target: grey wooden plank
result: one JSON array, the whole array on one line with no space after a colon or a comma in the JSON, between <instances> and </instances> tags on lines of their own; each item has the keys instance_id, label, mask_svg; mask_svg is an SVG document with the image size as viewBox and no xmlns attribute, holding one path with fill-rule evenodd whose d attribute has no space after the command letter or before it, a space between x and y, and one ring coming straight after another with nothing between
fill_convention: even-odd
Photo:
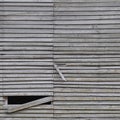
<instances>
[{"instance_id":1,"label":"grey wooden plank","mask_svg":"<svg viewBox=\"0 0 120 120\"><path fill-rule=\"evenodd\" d=\"M3 5L6 6L32 6L30 7L34 6L38 6L36 7L41 6L47 6L45 7L50 6L52 7L53 6L53 2L44 2L46 3L42 2L34 2L36 1L31 2L27 1L28 2L11 2L13 1L9 2L6 2L2 1L4 2L0 1L1 2L1 6L0 4L1 8Z\"/></svg>"},{"instance_id":2,"label":"grey wooden plank","mask_svg":"<svg viewBox=\"0 0 120 120\"><path fill-rule=\"evenodd\" d=\"M2 46L3 44L7 46L8 45L15 45L13 44L17 45L22 44L22 45L26 44L27 45L31 44L32 46L35 45L43 45L41 46L50 45L48 46L52 45L51 41L52 43L52 38L18 38L20 39L16 38L18 39L14 38L0 38L1 44Z\"/></svg>"},{"instance_id":3,"label":"grey wooden plank","mask_svg":"<svg viewBox=\"0 0 120 120\"><path fill-rule=\"evenodd\" d=\"M118 111L107 111L103 110L105 111L102 111L98 110L100 111L92 110L81 110L83 111L77 110L61 110L63 111L59 110L55 110L55 114L64 114L62 113L67 114L81 114L79 113L84 114L89 114L87 113L92 114L99 114L97 113L104 114L119 114L120 112Z\"/></svg>"},{"instance_id":4,"label":"grey wooden plank","mask_svg":"<svg viewBox=\"0 0 120 120\"><path fill-rule=\"evenodd\" d=\"M17 2L15 3L19 2L17 3L21 2L25 3L24 2L30 3L28 2L38 2L36 3L41 2L45 2L43 3L49 2L53 2L53 0L20 0L22 1L14 0L4 0L0 2Z\"/></svg>"},{"instance_id":5,"label":"grey wooden plank","mask_svg":"<svg viewBox=\"0 0 120 120\"><path fill-rule=\"evenodd\" d=\"M71 2L72 3L76 2L80 3L78 2L88 3L86 2L91 3L98 2L99 3L103 2L104 3L109 2L107 3L111 2L114 3L115 2L119 2L116 0L85 0L87 1L81 0L69 0L71 1L63 0L56 0L53 2L60 3L58 2L62 3L60 2L65 3L67 3Z\"/></svg>"},{"instance_id":6,"label":"grey wooden plank","mask_svg":"<svg viewBox=\"0 0 120 120\"><path fill-rule=\"evenodd\" d=\"M23 24L21 25L32 24L36 25L39 24L43 24L48 25L46 24L51 25L52 24L52 20L48 20L34 21L30 20L26 21L11 21L7 20L9 21L4 21L4 24L10 24L15 25L19 24L17 25ZM0 23L1 24L3 24L1 20ZM116 20L116 22L117 22L117 21Z\"/></svg>"},{"instance_id":7,"label":"grey wooden plank","mask_svg":"<svg viewBox=\"0 0 120 120\"><path fill-rule=\"evenodd\" d=\"M16 119L15 117L13 118L14 117L10 118L1 117L2 119L9 120L20 120L22 119L18 117ZM48 117L50 118L35 118L33 119L36 120L53 120L53 117ZM31 120L34 118L22 118L24 120L29 120L27 119Z\"/></svg>"},{"instance_id":8,"label":"grey wooden plank","mask_svg":"<svg viewBox=\"0 0 120 120\"><path fill-rule=\"evenodd\" d=\"M116 11L120 10L120 7L95 7L97 6L91 7L86 7L88 6L84 7L55 7L55 9L53 10L58 11L65 11L63 12L68 11L72 11L70 12L79 11L106 11L104 10L108 11L106 10L111 11L118 10ZM119 2L119 4L120 4L120 3Z\"/></svg>"},{"instance_id":9,"label":"grey wooden plank","mask_svg":"<svg viewBox=\"0 0 120 120\"><path fill-rule=\"evenodd\" d=\"M55 16L59 15L63 16L61 15L70 16L74 15L78 16L81 15L79 16L83 15L87 15L88 16L93 15L91 16L96 15L102 16L100 15L104 16L102 15L120 15L119 11L93 11L89 12L89 9L88 11L84 12L86 11L81 12L83 11L75 12L76 11L72 12L54 12Z\"/></svg>"},{"instance_id":10,"label":"grey wooden plank","mask_svg":"<svg viewBox=\"0 0 120 120\"><path fill-rule=\"evenodd\" d=\"M103 1L105 2L95 2L89 1L91 2L58 2L60 3L55 2L55 6L58 7L64 6L65 7L71 7L69 6L74 7L79 7L77 6L82 7L88 7L86 6L93 7L115 7L120 6L120 2L119 1L111 2L112 1L107 2Z\"/></svg>"},{"instance_id":11,"label":"grey wooden plank","mask_svg":"<svg viewBox=\"0 0 120 120\"><path fill-rule=\"evenodd\" d=\"M66 101L64 100L68 101L72 100L70 101L103 101L101 100L106 101L116 101L117 99L117 102L120 98L120 97L99 97L101 96L95 97L97 96L93 97L89 97L85 96L87 97L84 97L80 96L82 97L78 96L72 96L74 97L68 96L63 96L65 97L61 96L57 96L59 97L55 97L55 101ZM98 105L98 109L97 107L96 110L103 109L109 110L114 109L120 110L119 109L119 107L115 107L115 105L113 108L113 106L109 108L107 107L99 107ZM91 104L91 106L87 106L89 107L85 109L87 110L88 109L95 109ZM77 108L76 106L76 110L77 109L84 109L86 107L84 106L83 106L80 108L80 106ZM55 109L63 109L61 107L59 108L56 107L58 106L55 106ZM75 105L74 108L73 109L75 109ZM73 107L70 108L71 110L72 108ZM67 109L68 109L68 108L64 108Z\"/></svg>"},{"instance_id":12,"label":"grey wooden plank","mask_svg":"<svg viewBox=\"0 0 120 120\"><path fill-rule=\"evenodd\" d=\"M90 118L88 119L93 118L112 118L110 117L115 118L119 118L119 114L98 114L100 113L96 114L92 114L88 113L90 114L55 114L56 119L57 118L61 118L59 117L64 118L64 117L67 118L73 118L71 117L76 118L76 117L81 118L81 117L84 118Z\"/></svg>"},{"instance_id":13,"label":"grey wooden plank","mask_svg":"<svg viewBox=\"0 0 120 120\"><path fill-rule=\"evenodd\" d=\"M22 118L20 119L25 118L31 119L32 117L32 119L36 118L40 118L41 119L45 118L44 120L46 120L46 118L52 118L53 118L53 113L49 113L45 114L13 114L15 115L11 114L0 114L0 118Z\"/></svg>"},{"instance_id":14,"label":"grey wooden plank","mask_svg":"<svg viewBox=\"0 0 120 120\"><path fill-rule=\"evenodd\" d=\"M105 15L107 16L98 16L100 15L96 16L98 15L94 16L95 15L91 16L93 15L89 16L83 16L85 15L81 16L83 15L79 16L73 16L75 15L71 16L56 16L55 19L58 20L67 20L65 21L69 20L73 21L73 20L77 21L75 20L101 20L105 19L103 20L108 19L110 20L111 19L115 20L113 19L119 19L120 17L120 16L118 16L116 15L117 16L112 15L114 16L110 15L112 16L107 15L109 16ZM16 18L17 18L17 17L16 16ZM18 16L18 18L19 18L19 17ZM77 27L77 26L76 25L76 27ZM79 28L80 28L80 27L79 26Z\"/></svg>"},{"instance_id":15,"label":"grey wooden plank","mask_svg":"<svg viewBox=\"0 0 120 120\"><path fill-rule=\"evenodd\" d=\"M17 25L14 25L10 24L12 25L8 24L10 25L5 25L1 24L0 27L6 29L12 28L10 29L14 28L15 29L23 29L21 28L26 29L50 29L51 28L52 30L53 26L54 25L38 25L40 24L36 25L31 25L33 24L29 25L25 24L27 25L23 24L25 25L20 24L22 25L17 24L19 25L15 24Z\"/></svg>"},{"instance_id":16,"label":"grey wooden plank","mask_svg":"<svg viewBox=\"0 0 120 120\"><path fill-rule=\"evenodd\" d=\"M6 11L4 12L0 11L0 15L3 16L17 15L26 15L24 16L28 15L37 16L43 15L41 16L48 16L46 15L51 16L53 15L53 12L51 11L47 12L49 11L46 12L42 11L32 11L34 12L30 11L29 12L25 11Z\"/></svg>"},{"instance_id":17,"label":"grey wooden plank","mask_svg":"<svg viewBox=\"0 0 120 120\"><path fill-rule=\"evenodd\" d=\"M51 38L52 36L52 34L46 34L42 33L44 34L4 34L4 37L3 34L0 34L0 38Z\"/></svg>"},{"instance_id":18,"label":"grey wooden plank","mask_svg":"<svg viewBox=\"0 0 120 120\"><path fill-rule=\"evenodd\" d=\"M3 82L2 85L25 85L25 83L28 85L33 84L31 85L40 84L44 84L42 85L47 84L52 84L54 82L50 81L23 81L25 82L20 81L16 83L16 81L12 82L13 81L6 81L8 82ZM1 84L0 83L0 85L1 85Z\"/></svg>"},{"instance_id":19,"label":"grey wooden plank","mask_svg":"<svg viewBox=\"0 0 120 120\"><path fill-rule=\"evenodd\" d=\"M0 33L1 34L50 34L51 33L52 35L53 31L52 29L45 29L47 30L43 29L42 30L40 29L31 29L33 30L29 29L6 29L2 30L1 28ZM108 32L110 33L109 30Z\"/></svg>"},{"instance_id":20,"label":"grey wooden plank","mask_svg":"<svg viewBox=\"0 0 120 120\"><path fill-rule=\"evenodd\" d=\"M53 91L49 91L48 93L48 91L40 92L42 91L34 92L36 91L31 92L30 93L28 89L28 91L14 92L14 90L10 92L5 92L1 95L6 96L33 96L31 95L40 96L53 96ZM3 107L4 102L2 105ZM36 88L39 89L41 88ZM17 88L16 87L16 89L17 89ZM21 87L21 89L22 89L22 88ZM52 89L52 88L51 87L51 89ZM53 112L52 113L53 115ZM11 115L11 117L12 117L12 116ZM22 117L22 116L21 115L21 117Z\"/></svg>"},{"instance_id":21,"label":"grey wooden plank","mask_svg":"<svg viewBox=\"0 0 120 120\"><path fill-rule=\"evenodd\" d=\"M5 17L4 20L5 21L13 21L11 20L16 21L30 21L30 20L34 21L47 20L53 20L53 17L51 16L38 16L24 15L26 16L22 15L17 15L19 16L15 15L9 15ZM4 16L1 17L0 15L1 20L3 17Z\"/></svg>"},{"instance_id":22,"label":"grey wooden plank","mask_svg":"<svg viewBox=\"0 0 120 120\"><path fill-rule=\"evenodd\" d=\"M116 24L120 23L120 21L118 20L88 20L90 21L86 20L82 20L70 21L62 21L58 20L60 21L55 21L55 24L62 24L66 25L73 24Z\"/></svg>"},{"instance_id":23,"label":"grey wooden plank","mask_svg":"<svg viewBox=\"0 0 120 120\"><path fill-rule=\"evenodd\" d=\"M118 30L111 29L103 30L105 29L101 30L96 28L94 30L94 28L90 30L74 30L76 29L70 30L55 30L55 33L58 34L68 34L66 33L73 34L78 34L76 33L82 34L83 33L88 34L86 33L91 34L97 34L95 33L102 34L102 33L105 34L110 33L115 34L120 33L120 32L119 28ZM51 31L46 30L45 33L50 33ZM26 34L28 32L30 32L26 30ZM8 30L5 30L5 34L6 32ZM33 30L32 34L34 32ZM0 32L2 32L1 30ZM12 32L12 31L11 30L11 32ZM16 32L17 32L17 31L16 30ZM19 31L18 32L19 34ZM41 32L41 31L40 30L40 32ZM9 32L8 31L8 33L9 33Z\"/></svg>"},{"instance_id":24,"label":"grey wooden plank","mask_svg":"<svg viewBox=\"0 0 120 120\"><path fill-rule=\"evenodd\" d=\"M13 11L33 11L31 12L38 11L48 11L48 12L53 10L53 8L48 6L49 7L39 7L35 6L29 7L30 6L26 7L25 7L21 5L22 6L16 6L12 7L11 5L11 7L7 6L8 7L4 6L4 11L10 11L8 10ZM3 10L1 6L0 9L1 12Z\"/></svg>"},{"instance_id":25,"label":"grey wooden plank","mask_svg":"<svg viewBox=\"0 0 120 120\"><path fill-rule=\"evenodd\" d=\"M20 82L25 81L52 81L53 78L49 76L48 78L46 75L46 78L42 76L43 77L37 77L39 78L35 77L32 78L31 76L31 78L27 77L29 78L24 78L20 77L19 79L19 77L13 78L4 78L4 82L11 81L11 82L14 81L19 81L17 82L22 81Z\"/></svg>"}]
</instances>

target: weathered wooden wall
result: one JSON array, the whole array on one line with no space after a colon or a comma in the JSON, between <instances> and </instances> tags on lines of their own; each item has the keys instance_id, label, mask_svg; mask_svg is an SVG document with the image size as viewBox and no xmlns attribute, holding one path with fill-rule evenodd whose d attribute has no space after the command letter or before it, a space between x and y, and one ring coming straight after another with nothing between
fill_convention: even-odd
<instances>
[{"instance_id":1,"label":"weathered wooden wall","mask_svg":"<svg viewBox=\"0 0 120 120\"><path fill-rule=\"evenodd\" d=\"M55 87L54 92L55 99L54 106L54 116L58 120L120 120L120 1L118 0L55 0L54 5L55 3L54 10L54 60L61 70L68 82L66 82L59 80L59 76L56 76L54 87Z\"/></svg>"},{"instance_id":2,"label":"weathered wooden wall","mask_svg":"<svg viewBox=\"0 0 120 120\"><path fill-rule=\"evenodd\" d=\"M0 2L0 57L0 75L2 87L1 96L18 96L22 95L26 96L30 95L37 96L35 95L44 96L53 96L53 54L52 56L53 50L53 45L52 41L53 31L53 2L50 0L23 0L25 1L17 0L4 0ZM41 120L51 120L53 117L53 105L46 105L38 106L27 109L11 114L6 114L6 110L10 105L5 107L5 105L0 107L1 109L0 114L0 118L4 118L12 120L19 120L23 119L24 120L28 119ZM5 102L1 101L1 105ZM5 119L0 119L1 120Z\"/></svg>"},{"instance_id":3,"label":"weathered wooden wall","mask_svg":"<svg viewBox=\"0 0 120 120\"><path fill-rule=\"evenodd\" d=\"M0 120L51 120L120 120L120 43L120 0L20 0L0 0L0 68L0 116ZM10 114L6 114L6 108L3 96L7 96L10 95L34 95L53 96L53 101L52 105L42 105L30 108L25 110ZM57 64L67 81L63 81L55 69L53 71L53 63Z\"/></svg>"}]
</instances>

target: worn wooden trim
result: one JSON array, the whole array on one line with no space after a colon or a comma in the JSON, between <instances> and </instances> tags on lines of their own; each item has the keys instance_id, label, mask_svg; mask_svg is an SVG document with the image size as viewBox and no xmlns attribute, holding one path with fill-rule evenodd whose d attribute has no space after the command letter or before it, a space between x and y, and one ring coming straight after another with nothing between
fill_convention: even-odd
<instances>
[{"instance_id":1,"label":"worn wooden trim","mask_svg":"<svg viewBox=\"0 0 120 120\"><path fill-rule=\"evenodd\" d=\"M47 97L40 99L27 103L20 105L16 107L12 108L8 109L10 108L7 109L7 113L12 113L25 109L36 106L36 105L40 105L44 103L52 101L52 97Z\"/></svg>"},{"instance_id":2,"label":"worn wooden trim","mask_svg":"<svg viewBox=\"0 0 120 120\"><path fill-rule=\"evenodd\" d=\"M54 66L56 70L59 74L62 79L62 80L66 81L66 80L64 76L56 64L54 64Z\"/></svg>"}]
</instances>

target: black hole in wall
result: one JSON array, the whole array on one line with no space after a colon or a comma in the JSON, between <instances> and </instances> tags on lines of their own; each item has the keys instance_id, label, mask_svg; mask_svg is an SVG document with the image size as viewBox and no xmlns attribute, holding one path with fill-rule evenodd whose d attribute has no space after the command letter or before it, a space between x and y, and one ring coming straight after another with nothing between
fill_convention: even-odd
<instances>
[{"instance_id":1,"label":"black hole in wall","mask_svg":"<svg viewBox=\"0 0 120 120\"><path fill-rule=\"evenodd\" d=\"M11 104L22 104L30 102L35 100L40 99L47 97L49 96L8 96L7 99L8 97L8 102L9 106ZM44 103L42 104L49 105L51 104L51 102L46 102L48 103Z\"/></svg>"}]
</instances>

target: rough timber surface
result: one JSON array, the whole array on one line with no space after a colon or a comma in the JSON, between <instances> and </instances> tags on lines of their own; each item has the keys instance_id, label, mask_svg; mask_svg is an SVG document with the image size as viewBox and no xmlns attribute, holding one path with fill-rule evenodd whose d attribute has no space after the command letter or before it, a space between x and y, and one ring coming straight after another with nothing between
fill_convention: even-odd
<instances>
[{"instance_id":1,"label":"rough timber surface","mask_svg":"<svg viewBox=\"0 0 120 120\"><path fill-rule=\"evenodd\" d=\"M120 1L118 0L0 0L0 120L73 120L120 120ZM15 107L20 108L16 105L6 105L5 96L18 96L16 95L23 96L37 95L44 96L53 97L53 101L51 105L39 105L11 114L6 113L6 109ZM59 71L66 80L66 81L61 80L60 76L54 68L54 64L59 65Z\"/></svg>"},{"instance_id":2,"label":"rough timber surface","mask_svg":"<svg viewBox=\"0 0 120 120\"><path fill-rule=\"evenodd\" d=\"M18 104L18 106L11 105L7 105L7 104L4 98L6 96L47 96L48 98L53 96L53 45L52 41L53 31L53 4L52 0L0 0L0 57L0 120L22 120L20 119L27 120L53 120L53 105L42 105L35 103L27 103L26 107L23 104L21 108ZM22 108L26 108L26 109L13 113L7 113L7 108L11 112L15 111L19 109L24 109Z\"/></svg>"},{"instance_id":3,"label":"rough timber surface","mask_svg":"<svg viewBox=\"0 0 120 120\"><path fill-rule=\"evenodd\" d=\"M120 104L119 100L120 98L120 91L119 93L120 86L119 82L120 78L119 72L120 68L120 64L119 60L120 54L119 55L120 45L119 47L120 39L120 26L119 28L120 22L119 18L120 16L120 1L114 0L55 0L54 15L54 59L55 63L59 66L59 68L63 74L67 81L62 81L59 75L55 74L54 90L54 94L55 98L54 99L54 115L57 120L119 120L120 118L119 114Z\"/></svg>"}]
</instances>

